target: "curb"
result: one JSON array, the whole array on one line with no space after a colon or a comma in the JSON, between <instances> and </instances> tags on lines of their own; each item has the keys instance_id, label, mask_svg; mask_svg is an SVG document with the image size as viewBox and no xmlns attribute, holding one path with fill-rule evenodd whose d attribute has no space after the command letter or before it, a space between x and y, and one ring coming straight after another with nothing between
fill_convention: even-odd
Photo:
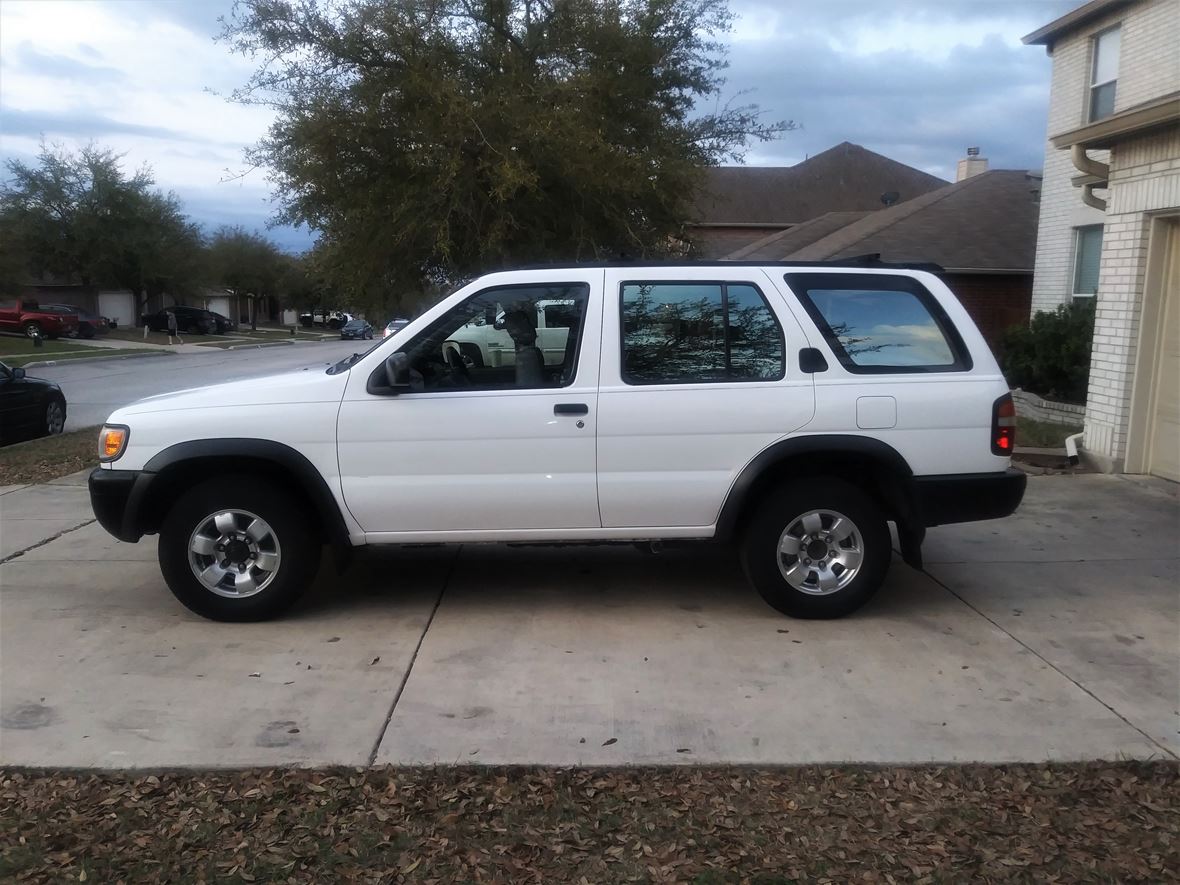
<instances>
[{"instance_id":1,"label":"curb","mask_svg":"<svg viewBox=\"0 0 1180 885\"><path fill-rule=\"evenodd\" d=\"M274 342L251 343L247 344L233 345L225 347L217 347L213 345L197 345L200 346L206 346L211 350L224 350L228 351L248 349L259 349L268 347L283 346L289 346L295 343L294 341L272 341Z\"/></svg>"},{"instance_id":2,"label":"curb","mask_svg":"<svg viewBox=\"0 0 1180 885\"><path fill-rule=\"evenodd\" d=\"M165 351L146 351L142 353L111 355L103 355L54 360L37 361L26 363L21 367L26 368L33 368L50 367L69 364L111 360L141 358L139 357L171 356L176 354Z\"/></svg>"}]
</instances>

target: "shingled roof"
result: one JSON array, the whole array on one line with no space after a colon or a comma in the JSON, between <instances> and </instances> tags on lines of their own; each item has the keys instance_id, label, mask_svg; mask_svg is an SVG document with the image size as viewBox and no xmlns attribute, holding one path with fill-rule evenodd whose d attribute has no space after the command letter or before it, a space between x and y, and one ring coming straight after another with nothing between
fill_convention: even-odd
<instances>
[{"instance_id":1,"label":"shingled roof","mask_svg":"<svg viewBox=\"0 0 1180 885\"><path fill-rule=\"evenodd\" d=\"M787 243L786 248L758 250L757 260L791 260L814 261L838 259L873 253L890 262L933 262L952 272L969 270L1033 272L1039 207L1040 175L1019 170L992 170L865 216L803 246ZM733 253L729 258L746 257Z\"/></svg>"},{"instance_id":2,"label":"shingled roof","mask_svg":"<svg viewBox=\"0 0 1180 885\"><path fill-rule=\"evenodd\" d=\"M947 185L944 180L849 142L843 142L791 167L711 167L705 170L706 182L696 202L696 222L705 225L787 225L798 224L829 212L846 211L868 211L882 208L882 194L896 192L901 202Z\"/></svg>"},{"instance_id":3,"label":"shingled roof","mask_svg":"<svg viewBox=\"0 0 1180 885\"><path fill-rule=\"evenodd\" d=\"M784 254L795 251L813 243L846 226L865 217L869 212L830 212L803 223L765 236L752 243L725 256L729 260L777 260Z\"/></svg>"}]
</instances>

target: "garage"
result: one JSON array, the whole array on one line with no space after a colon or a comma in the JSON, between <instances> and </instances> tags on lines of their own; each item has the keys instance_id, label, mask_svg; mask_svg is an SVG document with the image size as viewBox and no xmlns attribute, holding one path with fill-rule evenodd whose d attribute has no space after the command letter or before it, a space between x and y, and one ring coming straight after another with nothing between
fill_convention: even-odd
<instances>
[{"instance_id":1,"label":"garage","mask_svg":"<svg viewBox=\"0 0 1180 885\"><path fill-rule=\"evenodd\" d=\"M98 296L98 313L116 322L119 327L134 327L136 323L134 295L127 291L101 291Z\"/></svg>"},{"instance_id":2,"label":"garage","mask_svg":"<svg viewBox=\"0 0 1180 885\"><path fill-rule=\"evenodd\" d=\"M1180 291L1180 221L1172 219L1164 227L1161 283L1159 291L1160 306L1151 400L1149 410L1146 445L1147 451L1147 472L1175 481L1180 481Z\"/></svg>"}]
</instances>

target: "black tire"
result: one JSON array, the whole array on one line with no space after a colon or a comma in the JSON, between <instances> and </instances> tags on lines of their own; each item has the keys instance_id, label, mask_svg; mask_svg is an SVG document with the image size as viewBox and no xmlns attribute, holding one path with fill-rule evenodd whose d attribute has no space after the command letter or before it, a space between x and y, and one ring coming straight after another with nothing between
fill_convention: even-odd
<instances>
[{"instance_id":1,"label":"black tire","mask_svg":"<svg viewBox=\"0 0 1180 885\"><path fill-rule=\"evenodd\" d=\"M817 477L788 482L762 502L750 519L741 543L741 561L748 579L765 601L780 612L797 618L822 619L843 617L866 603L879 588L885 577L892 555L890 534L883 513L871 497L844 480L833 477ZM856 547L858 536L861 555L859 566L847 583L821 596L819 592L819 572L804 564L826 563L826 573L838 582L845 573L841 561L848 558L847 552L828 543L825 558L812 560L806 547L801 545L799 557L780 553L780 543L789 529L798 528L804 515L822 511L841 515L852 523L856 533L837 545ZM812 585L810 589L794 586L787 578L783 570L802 576L803 583ZM820 516L821 535L834 525L831 516ZM830 558L835 550L837 558Z\"/></svg>"},{"instance_id":2,"label":"black tire","mask_svg":"<svg viewBox=\"0 0 1180 885\"><path fill-rule=\"evenodd\" d=\"M158 557L164 578L174 596L191 611L213 620L231 622L261 621L276 617L296 602L314 579L320 560L322 541L304 504L275 484L249 476L226 476L210 480L191 489L180 497L167 514L160 531ZM190 539L211 514L227 510L243 511L261 518L269 525L281 556L272 578L253 595L238 598L219 595L201 583L190 564Z\"/></svg>"},{"instance_id":3,"label":"black tire","mask_svg":"<svg viewBox=\"0 0 1180 885\"><path fill-rule=\"evenodd\" d=\"M27 322L24 327L25 336L32 339L42 335L40 324L36 322Z\"/></svg>"}]
</instances>

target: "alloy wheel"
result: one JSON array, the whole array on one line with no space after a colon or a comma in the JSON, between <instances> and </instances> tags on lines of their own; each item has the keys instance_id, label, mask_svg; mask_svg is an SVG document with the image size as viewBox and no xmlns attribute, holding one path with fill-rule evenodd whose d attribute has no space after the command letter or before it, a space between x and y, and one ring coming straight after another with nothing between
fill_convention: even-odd
<instances>
[{"instance_id":1,"label":"alloy wheel","mask_svg":"<svg viewBox=\"0 0 1180 885\"><path fill-rule=\"evenodd\" d=\"M199 522L189 540L189 563L193 573L204 587L217 595L230 598L245 598L261 592L274 580L281 562L281 548L277 537L269 524L255 514L242 510L227 509L210 514Z\"/></svg>"},{"instance_id":2,"label":"alloy wheel","mask_svg":"<svg viewBox=\"0 0 1180 885\"><path fill-rule=\"evenodd\" d=\"M864 559L864 542L859 529L847 516L831 510L812 510L798 517L790 523L780 536L777 554L779 569L784 579L797 590L813 595L828 595L840 591L853 581L859 572Z\"/></svg>"}]
</instances>

